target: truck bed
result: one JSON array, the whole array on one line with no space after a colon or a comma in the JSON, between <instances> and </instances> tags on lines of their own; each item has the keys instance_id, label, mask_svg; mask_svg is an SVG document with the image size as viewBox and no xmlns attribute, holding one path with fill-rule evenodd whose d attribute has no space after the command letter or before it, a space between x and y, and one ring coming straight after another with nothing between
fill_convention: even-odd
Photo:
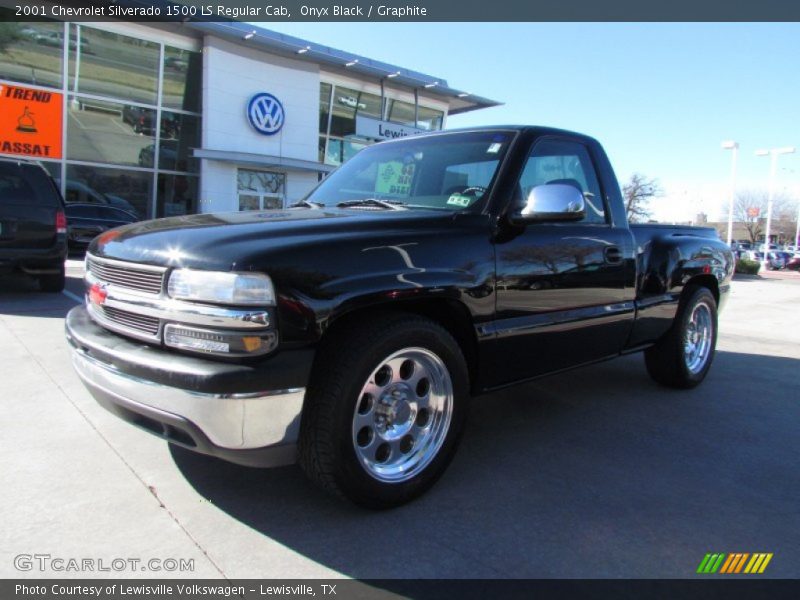
<instances>
[{"instance_id":1,"label":"truck bed","mask_svg":"<svg viewBox=\"0 0 800 600\"><path fill-rule=\"evenodd\" d=\"M648 223L646 224L630 224L630 228L637 243L651 239L656 236L661 235L698 237L712 239L720 239L716 229L712 227L664 224L660 223Z\"/></svg>"}]
</instances>

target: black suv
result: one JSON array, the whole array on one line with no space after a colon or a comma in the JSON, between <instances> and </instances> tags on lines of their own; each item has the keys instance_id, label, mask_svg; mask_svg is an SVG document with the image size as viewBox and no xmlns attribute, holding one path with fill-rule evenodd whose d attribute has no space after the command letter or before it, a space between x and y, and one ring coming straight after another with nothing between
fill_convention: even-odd
<instances>
[{"instance_id":1,"label":"black suv","mask_svg":"<svg viewBox=\"0 0 800 600\"><path fill-rule=\"evenodd\" d=\"M20 271L38 279L42 292L61 292L65 283L65 261L67 250L67 227L63 200L57 187L45 169L37 163L19 159L0 158L0 273Z\"/></svg>"}]
</instances>

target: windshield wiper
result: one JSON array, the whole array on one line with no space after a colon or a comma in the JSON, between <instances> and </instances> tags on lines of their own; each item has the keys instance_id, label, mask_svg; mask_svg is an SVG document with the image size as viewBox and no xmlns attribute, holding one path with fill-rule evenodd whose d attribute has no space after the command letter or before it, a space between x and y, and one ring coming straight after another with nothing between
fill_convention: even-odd
<instances>
[{"instance_id":1,"label":"windshield wiper","mask_svg":"<svg viewBox=\"0 0 800 600\"><path fill-rule=\"evenodd\" d=\"M363 198L365 199L350 200L341 202L336 205L338 207L351 207L364 206L368 205L391 210L402 210L406 203L394 200L385 200L374 198Z\"/></svg>"},{"instance_id":2,"label":"windshield wiper","mask_svg":"<svg viewBox=\"0 0 800 600\"><path fill-rule=\"evenodd\" d=\"M324 208L325 206L324 204L307 200L302 200L298 202L289 206L289 208L303 207L310 208Z\"/></svg>"}]
</instances>

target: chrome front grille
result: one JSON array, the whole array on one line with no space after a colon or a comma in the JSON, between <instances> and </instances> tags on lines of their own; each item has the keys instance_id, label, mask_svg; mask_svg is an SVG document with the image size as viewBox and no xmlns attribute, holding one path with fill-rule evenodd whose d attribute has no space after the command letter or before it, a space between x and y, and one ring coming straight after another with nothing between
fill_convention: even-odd
<instances>
[{"instance_id":1,"label":"chrome front grille","mask_svg":"<svg viewBox=\"0 0 800 600\"><path fill-rule=\"evenodd\" d=\"M212 330L249 332L267 342L263 347L266 353L274 348L271 341L277 337L271 333L272 325L271 311L263 307L245 308L236 308L195 303L170 298L165 290L166 278L169 268L104 258L87 254L85 283L87 288L86 303L88 314L96 324L117 334L155 344L161 344L163 331L167 325L180 326L190 330ZM232 350L228 355L236 356Z\"/></svg>"},{"instance_id":2,"label":"chrome front grille","mask_svg":"<svg viewBox=\"0 0 800 600\"><path fill-rule=\"evenodd\" d=\"M90 273L98 281L141 292L157 295L161 293L163 286L164 274L166 269L158 267L152 267L145 265L126 264L118 261L110 261L89 256L87 260L87 265Z\"/></svg>"},{"instance_id":3,"label":"chrome front grille","mask_svg":"<svg viewBox=\"0 0 800 600\"><path fill-rule=\"evenodd\" d=\"M126 329L131 329L145 334L149 336L156 336L159 331L159 319L144 315L138 314L108 306L100 306L96 308L101 312L103 317L108 321Z\"/></svg>"}]
</instances>

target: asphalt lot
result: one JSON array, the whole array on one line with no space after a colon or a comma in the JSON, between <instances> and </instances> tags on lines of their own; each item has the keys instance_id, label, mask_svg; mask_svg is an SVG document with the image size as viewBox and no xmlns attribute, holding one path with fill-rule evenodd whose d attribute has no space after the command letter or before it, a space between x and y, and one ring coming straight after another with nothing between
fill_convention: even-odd
<instances>
[{"instance_id":1,"label":"asphalt lot","mask_svg":"<svg viewBox=\"0 0 800 600\"><path fill-rule=\"evenodd\" d=\"M243 468L176 449L114 418L95 403L73 373L63 335L63 317L81 291L79 263L71 263L67 295L44 295L23 279L0 281L0 341L4 413L0 419L2 456L0 577L57 577L65 573L15 570L14 557L22 553L111 561L116 558L194 559L193 573L121 571L124 576L425 578L506 577L691 577L706 552L774 552L764 577L798 577L800 560L800 449L798 393L800 278L735 280L730 301L722 316L718 352L710 376L699 389L685 393L658 388L647 376L640 356L632 356L476 399L463 443L451 468L432 491L413 504L388 512L368 512L327 497L312 486L295 466L268 471Z\"/></svg>"}]
</instances>

